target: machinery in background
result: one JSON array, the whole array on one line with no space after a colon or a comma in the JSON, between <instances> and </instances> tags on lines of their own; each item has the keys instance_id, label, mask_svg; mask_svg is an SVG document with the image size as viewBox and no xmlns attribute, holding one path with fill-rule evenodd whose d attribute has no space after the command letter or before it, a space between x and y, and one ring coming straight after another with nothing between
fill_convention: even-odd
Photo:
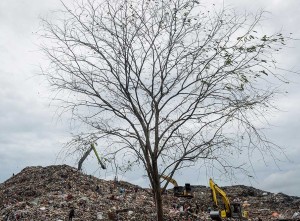
<instances>
[{"instance_id":1,"label":"machinery in background","mask_svg":"<svg viewBox=\"0 0 300 221\"><path fill-rule=\"evenodd\" d=\"M174 196L178 197L182 197L193 198L194 196L191 185L188 183L185 184L185 186L178 186L177 182L173 179L169 177L164 175L160 175L161 178L167 181L168 181L174 185L173 191L174 195Z\"/></svg>"},{"instance_id":2,"label":"machinery in background","mask_svg":"<svg viewBox=\"0 0 300 221\"><path fill-rule=\"evenodd\" d=\"M101 160L99 156L97 151L96 150L94 143L93 142L90 146L90 147L84 154L81 158L78 163L78 170L81 170L82 166L82 165L84 161L91 152L91 151L95 151L94 152L97 158L98 162L100 165L102 169L106 169L106 167L102 161Z\"/></svg>"},{"instance_id":3,"label":"machinery in background","mask_svg":"<svg viewBox=\"0 0 300 221\"><path fill-rule=\"evenodd\" d=\"M230 202L226 194L218 185L214 183L212 179L210 179L209 182L212 194L212 198L215 205L218 209L217 211L213 211L213 209L210 213L210 216L212 220L216 220L220 221L225 218L233 218L242 220L243 219L248 219L248 211L243 211L243 207L242 207L241 203L237 202L230 203ZM218 199L217 196L221 196L223 202L223 206L219 205Z\"/></svg>"}]
</instances>

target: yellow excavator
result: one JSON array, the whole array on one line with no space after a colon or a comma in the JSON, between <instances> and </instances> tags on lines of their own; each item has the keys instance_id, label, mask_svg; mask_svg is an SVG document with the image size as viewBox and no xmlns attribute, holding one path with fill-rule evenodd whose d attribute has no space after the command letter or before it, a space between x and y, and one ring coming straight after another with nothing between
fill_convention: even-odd
<instances>
[{"instance_id":1,"label":"yellow excavator","mask_svg":"<svg viewBox=\"0 0 300 221\"><path fill-rule=\"evenodd\" d=\"M186 183L185 186L178 186L177 182L174 179L164 175L160 175L161 178L167 181L168 181L174 185L173 191L174 195L174 196L178 197L182 197L193 198L194 196L191 186L189 183Z\"/></svg>"},{"instance_id":2,"label":"yellow excavator","mask_svg":"<svg viewBox=\"0 0 300 221\"><path fill-rule=\"evenodd\" d=\"M222 219L227 218L233 218L242 220L243 219L248 219L248 211L243 211L243 207L242 207L241 203L237 202L230 203L230 202L226 194L218 185L214 183L214 182L210 177L209 184L211 189L213 202L218 209L217 211L210 211L210 216L212 220L222 221ZM217 194L221 196L223 202L223 206L220 206L218 202L217 195Z\"/></svg>"}]
</instances>

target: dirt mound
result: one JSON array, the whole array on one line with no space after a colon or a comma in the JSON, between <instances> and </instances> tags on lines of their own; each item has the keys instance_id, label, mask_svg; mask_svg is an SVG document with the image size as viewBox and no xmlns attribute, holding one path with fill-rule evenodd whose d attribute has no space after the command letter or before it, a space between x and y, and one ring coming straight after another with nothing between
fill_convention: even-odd
<instances>
[{"instance_id":1,"label":"dirt mound","mask_svg":"<svg viewBox=\"0 0 300 221\"><path fill-rule=\"evenodd\" d=\"M73 221L108 220L134 220L138 221L149 220L155 220L155 206L152 199L151 191L123 181L105 181L89 175L86 175L76 169L66 165L57 165L59 166L37 167L28 167L24 169L18 174L12 177L0 185L0 220L6 221L11 220L36 220L40 221L51 220L59 221L68 220L69 215L74 212L74 216ZM231 201L238 201L248 204L248 208L250 216L250 220L300 220L300 198L286 195L281 193L275 194L250 187L238 185L240 186L223 187ZM213 206L211 198L210 188L203 186L193 186L193 190L196 196L192 199L180 198L174 197L169 189L163 197L165 220L209 220L209 215L208 210Z\"/></svg>"}]
</instances>

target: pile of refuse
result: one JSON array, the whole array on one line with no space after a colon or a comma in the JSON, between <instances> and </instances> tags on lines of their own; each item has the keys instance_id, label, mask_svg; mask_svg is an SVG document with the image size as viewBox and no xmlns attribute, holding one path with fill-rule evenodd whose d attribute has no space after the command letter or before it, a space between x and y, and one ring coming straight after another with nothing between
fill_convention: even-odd
<instances>
[{"instance_id":1,"label":"pile of refuse","mask_svg":"<svg viewBox=\"0 0 300 221\"><path fill-rule=\"evenodd\" d=\"M0 220L61 220L68 220L69 216L74 212L74 220L113 220L117 219L128 220L148 220L152 220L151 216L155 217L155 208L150 194L147 194L146 190L142 189L137 186L120 181L105 181L92 176L86 175L76 169L66 165L60 166L38 167L28 167L24 169L19 173L0 185Z\"/></svg>"},{"instance_id":2,"label":"pile of refuse","mask_svg":"<svg viewBox=\"0 0 300 221\"><path fill-rule=\"evenodd\" d=\"M28 221L45 220L59 221L70 220L77 221L82 220L86 221L95 220L134 220L138 221L149 220L155 220L156 214L151 189L145 189L127 182L115 180L111 181L103 180L83 173L72 167L65 165L55 165L57 166L39 167L27 167L0 185L0 220L6 221L17 220L24 220ZM249 220L300 220L300 198L288 196L282 193L276 194L245 186L223 187L226 192L230 200L237 200L243 202L249 209ZM208 211L212 206L210 188L205 186L193 186L195 197L191 199L174 197L171 190L166 191L163 197L164 220L210 220Z\"/></svg>"}]
</instances>

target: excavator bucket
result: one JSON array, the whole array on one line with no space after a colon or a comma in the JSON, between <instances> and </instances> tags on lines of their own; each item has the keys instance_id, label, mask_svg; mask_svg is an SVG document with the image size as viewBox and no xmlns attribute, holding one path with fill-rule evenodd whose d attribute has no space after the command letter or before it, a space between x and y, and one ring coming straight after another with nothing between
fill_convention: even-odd
<instances>
[{"instance_id":1,"label":"excavator bucket","mask_svg":"<svg viewBox=\"0 0 300 221\"><path fill-rule=\"evenodd\" d=\"M218 221L222 221L222 220L221 216L220 211L211 211L210 214L211 219L214 220Z\"/></svg>"}]
</instances>

